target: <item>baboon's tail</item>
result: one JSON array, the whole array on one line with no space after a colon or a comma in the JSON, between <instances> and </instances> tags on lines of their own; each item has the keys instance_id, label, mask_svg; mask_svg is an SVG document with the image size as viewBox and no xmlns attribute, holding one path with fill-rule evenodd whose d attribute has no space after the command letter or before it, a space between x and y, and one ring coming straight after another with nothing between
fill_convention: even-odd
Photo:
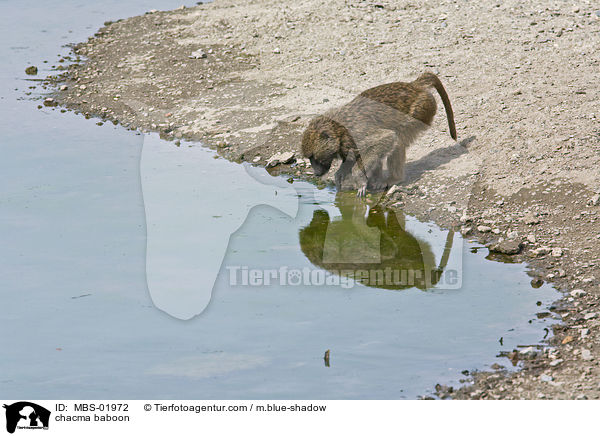
<instances>
[{"instance_id":1,"label":"baboon's tail","mask_svg":"<svg viewBox=\"0 0 600 436\"><path fill-rule=\"evenodd\" d=\"M457 139L456 130L453 112L451 104L448 96L441 82L438 77L434 73L427 72L420 75L414 82L425 87L432 87L436 89L440 96L444 105L446 113L451 137L455 140Z\"/></svg>"}]
</instances>

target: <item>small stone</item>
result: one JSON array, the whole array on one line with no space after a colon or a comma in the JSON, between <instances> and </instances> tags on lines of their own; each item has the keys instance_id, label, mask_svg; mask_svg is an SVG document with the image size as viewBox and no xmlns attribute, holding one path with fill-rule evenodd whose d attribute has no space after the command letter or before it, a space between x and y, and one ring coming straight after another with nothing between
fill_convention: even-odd
<instances>
[{"instance_id":1,"label":"small stone","mask_svg":"<svg viewBox=\"0 0 600 436\"><path fill-rule=\"evenodd\" d=\"M547 254L551 252L552 251L550 247L544 247L546 246L542 247L532 250L532 253L536 256L542 256Z\"/></svg>"},{"instance_id":2,"label":"small stone","mask_svg":"<svg viewBox=\"0 0 600 436\"><path fill-rule=\"evenodd\" d=\"M541 287L544 283L544 280L541 278L537 277L537 278L532 279L530 283L532 287L536 289Z\"/></svg>"},{"instance_id":3,"label":"small stone","mask_svg":"<svg viewBox=\"0 0 600 436\"><path fill-rule=\"evenodd\" d=\"M528 347L519 351L519 354L522 356L529 357L533 357L537 355L538 354L538 350L537 350L533 347Z\"/></svg>"},{"instance_id":4,"label":"small stone","mask_svg":"<svg viewBox=\"0 0 600 436\"><path fill-rule=\"evenodd\" d=\"M294 161L295 153L293 152L284 152L283 154L282 152L279 159L282 164L286 164L291 163Z\"/></svg>"},{"instance_id":5,"label":"small stone","mask_svg":"<svg viewBox=\"0 0 600 436\"><path fill-rule=\"evenodd\" d=\"M593 319L597 318L598 314L599 313L593 312L592 312L585 315L584 314L584 319L587 320Z\"/></svg>"},{"instance_id":6,"label":"small stone","mask_svg":"<svg viewBox=\"0 0 600 436\"><path fill-rule=\"evenodd\" d=\"M447 209L450 213L455 213L457 210L458 209L454 206L448 206Z\"/></svg>"},{"instance_id":7,"label":"small stone","mask_svg":"<svg viewBox=\"0 0 600 436\"><path fill-rule=\"evenodd\" d=\"M484 233L490 232L492 230L491 227L482 225L481 225L477 227L477 229L478 231Z\"/></svg>"},{"instance_id":8,"label":"small stone","mask_svg":"<svg viewBox=\"0 0 600 436\"><path fill-rule=\"evenodd\" d=\"M38 72L38 70L36 66L30 66L25 69L26 74L31 75L36 75Z\"/></svg>"},{"instance_id":9,"label":"small stone","mask_svg":"<svg viewBox=\"0 0 600 436\"><path fill-rule=\"evenodd\" d=\"M466 236L467 235L471 232L472 228L470 227L462 227L460 231L462 236Z\"/></svg>"},{"instance_id":10,"label":"small stone","mask_svg":"<svg viewBox=\"0 0 600 436\"><path fill-rule=\"evenodd\" d=\"M513 240L507 240L500 242L490 245L489 250L492 252L500 253L510 255L512 255L520 253L522 246L521 242Z\"/></svg>"},{"instance_id":11,"label":"small stone","mask_svg":"<svg viewBox=\"0 0 600 436\"><path fill-rule=\"evenodd\" d=\"M565 360L562 359L557 359L552 361L548 364L553 367L557 366Z\"/></svg>"},{"instance_id":12,"label":"small stone","mask_svg":"<svg viewBox=\"0 0 600 436\"><path fill-rule=\"evenodd\" d=\"M540 222L539 218L535 217L533 214L529 213L523 218L523 221L528 225L532 225L540 223Z\"/></svg>"},{"instance_id":13,"label":"small stone","mask_svg":"<svg viewBox=\"0 0 600 436\"><path fill-rule=\"evenodd\" d=\"M561 343L564 345L565 344L567 344L573 341L574 340L573 336L569 335L563 339Z\"/></svg>"},{"instance_id":14,"label":"small stone","mask_svg":"<svg viewBox=\"0 0 600 436\"><path fill-rule=\"evenodd\" d=\"M518 236L518 232L516 231L511 231L507 233L507 237L510 239L516 239Z\"/></svg>"},{"instance_id":15,"label":"small stone","mask_svg":"<svg viewBox=\"0 0 600 436\"><path fill-rule=\"evenodd\" d=\"M582 349L581 351L581 355L582 359L588 361L593 360L593 357L590 350L586 349Z\"/></svg>"},{"instance_id":16,"label":"small stone","mask_svg":"<svg viewBox=\"0 0 600 436\"><path fill-rule=\"evenodd\" d=\"M584 338L588 336L590 332L590 329L588 328L584 328L580 330L581 338Z\"/></svg>"},{"instance_id":17,"label":"small stone","mask_svg":"<svg viewBox=\"0 0 600 436\"><path fill-rule=\"evenodd\" d=\"M65 91L69 88L68 87L67 85L63 85L58 88L62 91Z\"/></svg>"},{"instance_id":18,"label":"small stone","mask_svg":"<svg viewBox=\"0 0 600 436\"><path fill-rule=\"evenodd\" d=\"M500 234L501 231L499 230L501 229L495 228L493 230L492 228L492 233L496 234Z\"/></svg>"},{"instance_id":19,"label":"small stone","mask_svg":"<svg viewBox=\"0 0 600 436\"><path fill-rule=\"evenodd\" d=\"M285 164L293 162L294 160L295 153L293 152L279 152L275 154L268 160L266 167L272 167L276 166L280 164Z\"/></svg>"},{"instance_id":20,"label":"small stone","mask_svg":"<svg viewBox=\"0 0 600 436\"><path fill-rule=\"evenodd\" d=\"M200 59L207 58L207 54L201 49L200 49L193 52L192 52L190 56L187 56L191 59Z\"/></svg>"},{"instance_id":21,"label":"small stone","mask_svg":"<svg viewBox=\"0 0 600 436\"><path fill-rule=\"evenodd\" d=\"M571 296L576 298L581 297L587 294L584 290L580 289L576 289L570 292L570 294Z\"/></svg>"},{"instance_id":22,"label":"small stone","mask_svg":"<svg viewBox=\"0 0 600 436\"><path fill-rule=\"evenodd\" d=\"M255 156L257 157L253 158L253 162L256 163L256 162L260 161L261 157L262 156Z\"/></svg>"},{"instance_id":23,"label":"small stone","mask_svg":"<svg viewBox=\"0 0 600 436\"><path fill-rule=\"evenodd\" d=\"M386 194L388 197L391 196L400 190L400 187L397 185L393 185L387 192L387 194Z\"/></svg>"},{"instance_id":24,"label":"small stone","mask_svg":"<svg viewBox=\"0 0 600 436\"><path fill-rule=\"evenodd\" d=\"M536 243L537 241L536 237L534 236L536 235L530 234L528 235L527 236L527 240L531 243Z\"/></svg>"},{"instance_id":25,"label":"small stone","mask_svg":"<svg viewBox=\"0 0 600 436\"><path fill-rule=\"evenodd\" d=\"M548 382L553 381L553 377L547 374L543 374L540 376L540 380L544 382Z\"/></svg>"},{"instance_id":26,"label":"small stone","mask_svg":"<svg viewBox=\"0 0 600 436\"><path fill-rule=\"evenodd\" d=\"M273 49L273 53L275 54L279 54L281 53L281 49L278 47L277 47Z\"/></svg>"},{"instance_id":27,"label":"small stone","mask_svg":"<svg viewBox=\"0 0 600 436\"><path fill-rule=\"evenodd\" d=\"M46 98L43 102L44 106L51 107L57 106L57 102L52 98Z\"/></svg>"},{"instance_id":28,"label":"small stone","mask_svg":"<svg viewBox=\"0 0 600 436\"><path fill-rule=\"evenodd\" d=\"M553 248L551 253L552 257L560 257L563 255L563 251L562 248L554 247L556 248Z\"/></svg>"},{"instance_id":29,"label":"small stone","mask_svg":"<svg viewBox=\"0 0 600 436\"><path fill-rule=\"evenodd\" d=\"M596 19L600 19L600 10L595 10L597 11L594 11L593 15Z\"/></svg>"},{"instance_id":30,"label":"small stone","mask_svg":"<svg viewBox=\"0 0 600 436\"><path fill-rule=\"evenodd\" d=\"M594 206L598 206L600 203L600 194L595 194L588 202L588 204Z\"/></svg>"}]
</instances>

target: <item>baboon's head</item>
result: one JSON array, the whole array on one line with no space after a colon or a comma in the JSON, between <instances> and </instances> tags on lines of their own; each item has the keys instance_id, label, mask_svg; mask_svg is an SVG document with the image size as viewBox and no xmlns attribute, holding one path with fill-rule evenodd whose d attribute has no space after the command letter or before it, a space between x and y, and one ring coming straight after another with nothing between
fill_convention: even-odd
<instances>
[{"instance_id":1,"label":"baboon's head","mask_svg":"<svg viewBox=\"0 0 600 436\"><path fill-rule=\"evenodd\" d=\"M315 176L322 176L328 172L334 159L338 156L344 158L344 154L342 150L342 142L345 129L336 122L324 116L318 116L312 120L303 135L301 148L304 157L310 159Z\"/></svg>"}]
</instances>

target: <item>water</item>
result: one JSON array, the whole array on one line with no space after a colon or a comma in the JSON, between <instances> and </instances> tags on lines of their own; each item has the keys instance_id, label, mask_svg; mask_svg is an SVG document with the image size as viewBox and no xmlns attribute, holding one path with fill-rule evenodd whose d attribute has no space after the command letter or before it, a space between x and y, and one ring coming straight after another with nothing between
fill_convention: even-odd
<instances>
[{"instance_id":1,"label":"water","mask_svg":"<svg viewBox=\"0 0 600 436\"><path fill-rule=\"evenodd\" d=\"M548 286L532 289L524 265L486 261L484 249L472 254L473 245L428 223L373 207L297 182L292 185L257 170L214 158L212 152L192 144L175 145L110 125L96 126L94 121L69 113L35 108L37 103L21 98L34 82L25 81L24 67L30 62L42 70L59 53L66 53L61 44L84 40L107 20L138 14L150 8L168 9L179 6L181 1L108 1L98 5L78 0L39 2L21 0L0 2L4 25L1 31L0 146L0 326L1 332L0 397L45 399L112 398L214 399L237 398L412 398L430 392L436 383L457 383L464 369L485 369L495 362L510 366L506 359L494 357L501 351L541 341L548 321L534 319L558 295ZM357 270L387 269L434 272L431 283L416 278L412 287L402 283L381 285L379 278L357 278ZM206 311L193 293L207 290L198 284L215 280L216 284ZM176 194L186 199L181 212L165 206ZM296 285L296 272L307 272L312 285ZM269 286L251 286L265 281L266 274L277 274ZM170 239L178 249L165 256L164 248ZM322 279L337 281L338 286L317 283ZM327 367L322 355L329 349L331 358ZM228 229L237 230L226 240ZM343 269L352 273L344 280Z\"/></svg>"}]
</instances>

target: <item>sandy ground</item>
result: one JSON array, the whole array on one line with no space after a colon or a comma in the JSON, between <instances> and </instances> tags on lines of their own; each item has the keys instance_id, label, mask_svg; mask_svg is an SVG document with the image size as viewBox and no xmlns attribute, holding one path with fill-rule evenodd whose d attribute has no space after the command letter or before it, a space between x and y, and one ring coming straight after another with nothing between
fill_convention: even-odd
<instances>
[{"instance_id":1,"label":"sandy ground","mask_svg":"<svg viewBox=\"0 0 600 436\"><path fill-rule=\"evenodd\" d=\"M431 129L408 151L407 179L387 201L416 216L437 222L487 244L500 244L499 252L520 251L510 259L529 262L533 282L550 281L566 295L553 309L564 321L556 326L547 347L525 353L507 349L507 366L520 360L524 370L507 375L501 367L494 373L470 374L471 380L457 392L438 386L438 397L473 398L600 398L600 132L598 99L600 90L600 11L589 2L504 1L481 4L464 1L369 2L354 0L299 0L292 2L261 0L218 0L213 3L167 12L155 12L105 25L94 37L74 47L73 64L64 72L48 80L58 88L53 103L141 131L160 131L164 138L201 140L227 158L264 164L279 151L295 151L296 163L276 166L273 170L320 183L298 152L300 136L310 117L346 102L365 88L387 82L413 79L425 69L437 73L445 85L454 107L459 143L450 140L443 110L438 113ZM497 260L506 260L506 254L491 256Z\"/></svg>"}]
</instances>

